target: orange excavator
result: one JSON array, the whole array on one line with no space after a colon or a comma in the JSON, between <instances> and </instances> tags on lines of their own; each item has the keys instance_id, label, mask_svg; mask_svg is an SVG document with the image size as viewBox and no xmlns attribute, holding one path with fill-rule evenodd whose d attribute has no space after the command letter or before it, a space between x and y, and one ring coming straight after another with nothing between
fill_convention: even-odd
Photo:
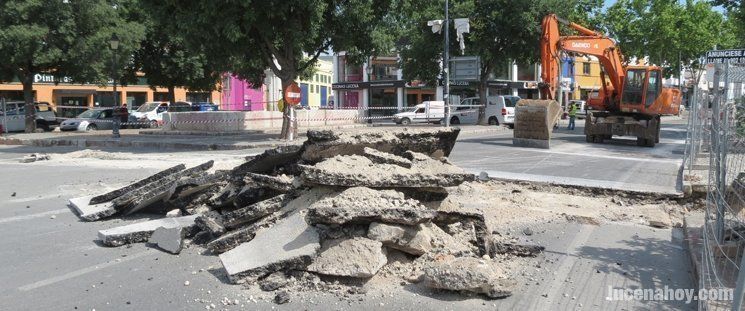
<instances>
[{"instance_id":1,"label":"orange excavator","mask_svg":"<svg viewBox=\"0 0 745 311\"><path fill-rule=\"evenodd\" d=\"M567 55L587 55L596 57L602 66L601 75L601 89L588 98L587 103L591 110L587 114L585 125L585 135L588 142L601 143L615 135L620 136L637 136L637 145L652 147L659 142L660 124L660 116L666 114L677 114L681 100L681 93L678 89L662 87L662 69L655 66L635 66L625 65L623 57L614 40L600 33L550 14L543 19L541 45L542 82L540 86L542 101L531 100L533 106L538 102L546 102L545 106L561 97L560 82L561 59ZM577 35L560 35L560 23L576 31ZM520 121L518 112L516 118L516 128Z\"/></svg>"}]
</instances>

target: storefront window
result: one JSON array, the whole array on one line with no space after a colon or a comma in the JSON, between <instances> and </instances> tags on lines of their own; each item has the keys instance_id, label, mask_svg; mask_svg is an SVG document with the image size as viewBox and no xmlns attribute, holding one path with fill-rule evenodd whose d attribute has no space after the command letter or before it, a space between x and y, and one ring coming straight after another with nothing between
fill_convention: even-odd
<instances>
[{"instance_id":1,"label":"storefront window","mask_svg":"<svg viewBox=\"0 0 745 311\"><path fill-rule=\"evenodd\" d=\"M372 116L391 116L397 112L397 97L396 88L373 88L369 90L370 96L370 100L369 105L371 109L369 115Z\"/></svg>"}]
</instances>

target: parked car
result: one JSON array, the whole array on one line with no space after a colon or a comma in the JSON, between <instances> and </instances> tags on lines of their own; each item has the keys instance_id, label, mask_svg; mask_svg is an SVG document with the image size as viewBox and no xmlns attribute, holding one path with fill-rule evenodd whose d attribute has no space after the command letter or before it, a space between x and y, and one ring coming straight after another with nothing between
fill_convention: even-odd
<instances>
[{"instance_id":1,"label":"parked car","mask_svg":"<svg viewBox=\"0 0 745 311\"><path fill-rule=\"evenodd\" d=\"M405 111L393 115L393 119L396 124L408 125L412 123L439 123L444 117L444 101L425 101Z\"/></svg>"},{"instance_id":2,"label":"parked car","mask_svg":"<svg viewBox=\"0 0 745 311\"><path fill-rule=\"evenodd\" d=\"M174 112L192 112L193 110L192 104L189 102L176 102L173 104L168 105L167 112L171 113ZM162 121L162 117L161 115L161 119Z\"/></svg>"},{"instance_id":3,"label":"parked car","mask_svg":"<svg viewBox=\"0 0 745 311\"><path fill-rule=\"evenodd\" d=\"M136 110L130 113L130 118L139 121L162 121L162 114L168 110L169 102L158 101L156 102L147 102L142 105Z\"/></svg>"},{"instance_id":4,"label":"parked car","mask_svg":"<svg viewBox=\"0 0 745 311\"><path fill-rule=\"evenodd\" d=\"M0 104L0 123L5 131L9 132L24 131L25 129L25 102L21 101L11 101L5 103L4 107ZM35 115L36 119L36 127L45 131L50 131L59 124L55 114L49 103L45 102L36 102L34 104L36 111Z\"/></svg>"},{"instance_id":5,"label":"parked car","mask_svg":"<svg viewBox=\"0 0 745 311\"><path fill-rule=\"evenodd\" d=\"M97 108L88 110L80 114L75 118L64 120L60 125L60 131L86 131L112 129L113 128L114 114L114 108Z\"/></svg>"},{"instance_id":6,"label":"parked car","mask_svg":"<svg viewBox=\"0 0 745 311\"><path fill-rule=\"evenodd\" d=\"M517 96L488 96L485 111L485 118L490 125L504 125L510 127L514 126L514 109L515 105L520 98ZM450 122L452 124L476 124L478 121L481 100L477 97L464 98L459 105L453 110Z\"/></svg>"},{"instance_id":7,"label":"parked car","mask_svg":"<svg viewBox=\"0 0 745 311\"><path fill-rule=\"evenodd\" d=\"M218 111L219 109L218 105L215 104L210 102L195 102L197 103L192 103L192 107L191 105L193 111Z\"/></svg>"}]
</instances>

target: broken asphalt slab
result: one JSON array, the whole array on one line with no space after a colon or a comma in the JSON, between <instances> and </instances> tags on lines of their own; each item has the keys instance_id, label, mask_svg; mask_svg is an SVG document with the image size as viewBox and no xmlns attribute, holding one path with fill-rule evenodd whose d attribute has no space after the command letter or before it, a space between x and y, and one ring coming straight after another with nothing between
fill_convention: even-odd
<instances>
[{"instance_id":1,"label":"broken asphalt slab","mask_svg":"<svg viewBox=\"0 0 745 311\"><path fill-rule=\"evenodd\" d=\"M301 269L310 264L320 248L320 239L317 230L306 222L303 213L298 212L292 214L278 223L269 230L258 233L254 239L220 255L219 257L225 269L230 280L235 283L240 283L245 277L254 280L277 271L287 269Z\"/></svg>"},{"instance_id":2,"label":"broken asphalt slab","mask_svg":"<svg viewBox=\"0 0 745 311\"><path fill-rule=\"evenodd\" d=\"M117 211L113 208L113 204L111 202L107 202L98 204L88 204L94 196L84 196L82 197L73 198L69 200L69 204L80 218L86 221L93 221L108 217L115 214Z\"/></svg>"},{"instance_id":3,"label":"broken asphalt slab","mask_svg":"<svg viewBox=\"0 0 745 311\"><path fill-rule=\"evenodd\" d=\"M118 227L98 231L98 236L101 242L105 245L114 247L134 243L147 241L155 230L161 227L169 228L180 227L184 228L188 230L195 226L195 220L198 215L190 215L181 217L169 218L165 218L136 223Z\"/></svg>"}]
</instances>

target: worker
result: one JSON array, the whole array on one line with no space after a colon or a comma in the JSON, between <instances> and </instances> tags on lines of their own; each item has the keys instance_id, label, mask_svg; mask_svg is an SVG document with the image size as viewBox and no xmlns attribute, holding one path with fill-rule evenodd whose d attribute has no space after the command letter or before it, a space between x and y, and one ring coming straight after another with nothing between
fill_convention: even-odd
<instances>
[{"instance_id":1,"label":"worker","mask_svg":"<svg viewBox=\"0 0 745 311\"><path fill-rule=\"evenodd\" d=\"M569 107L568 110L569 119L568 130L574 130L575 128L575 123L576 115L578 108L576 104L577 103L572 102Z\"/></svg>"}]
</instances>

